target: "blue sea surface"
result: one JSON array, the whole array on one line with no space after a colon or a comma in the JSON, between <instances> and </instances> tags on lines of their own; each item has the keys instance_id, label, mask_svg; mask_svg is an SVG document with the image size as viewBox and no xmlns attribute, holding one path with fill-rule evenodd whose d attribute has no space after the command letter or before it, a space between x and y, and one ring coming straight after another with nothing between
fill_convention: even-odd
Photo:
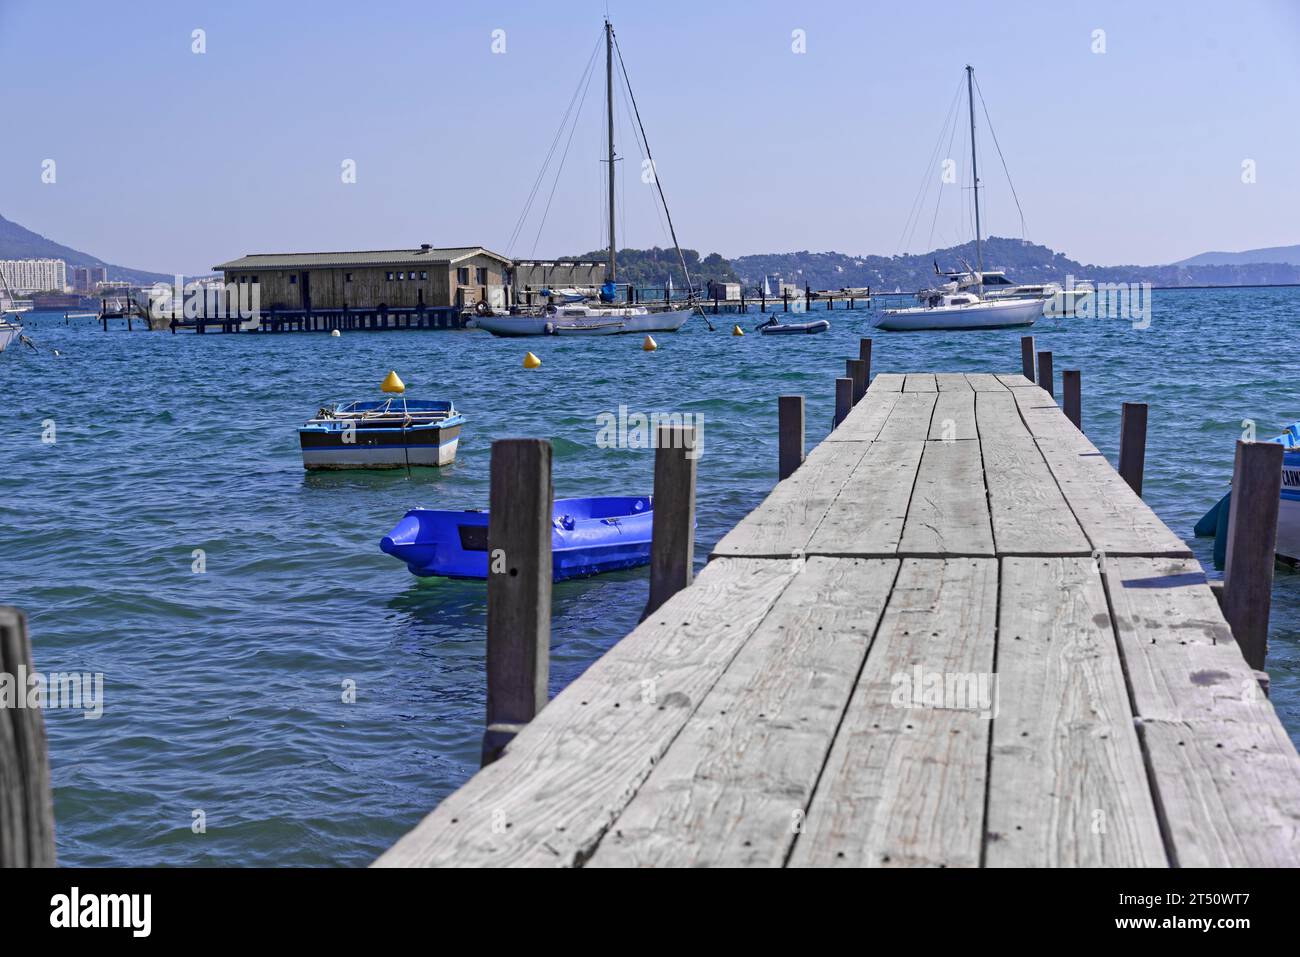
<instances>
[{"instance_id":1,"label":"blue sea surface","mask_svg":"<svg viewBox=\"0 0 1300 957\"><path fill-rule=\"evenodd\" d=\"M484 585L415 578L378 548L379 539L409 507L486 508L490 444L502 437L544 437L553 441L556 496L644 494L652 491L653 451L598 446L604 412L689 412L704 416L704 448L698 463L698 557L762 500L776 480L777 395L805 394L809 447L830 430L835 384L876 312L817 310L833 323L827 335L773 337L729 335L734 321L751 330L761 317L717 316L713 333L699 319L646 354L638 336L507 340L472 331L257 335L129 333L49 313L23 317L39 352L15 346L0 356L0 387L5 411L0 448L0 600L28 611L37 669L104 673L104 711L96 721L70 709L47 711L60 862L75 865L366 865L477 769L484 708ZM1236 440L1250 419L1264 437L1300 417L1300 383L1289 355L1300 316L1300 289L1155 290L1149 329L1116 320L1043 320L1032 330L1061 370L1082 369L1084 431L1115 462L1122 401L1151 403L1144 497L1177 533L1190 539L1194 522L1227 490ZM302 470L295 428L328 400L373 397L388 370L397 369L414 398L452 398L467 417L455 466L436 471L308 474ZM551 689L559 690L636 625L648 591L644 569L555 585ZM875 335L873 371L1019 372L1019 330ZM1273 701L1294 740L1300 740L1300 574L1278 573L1269 660ZM1212 569L1210 540L1191 540L1197 558ZM521 368L526 349L542 358L540 370Z\"/></svg>"}]
</instances>

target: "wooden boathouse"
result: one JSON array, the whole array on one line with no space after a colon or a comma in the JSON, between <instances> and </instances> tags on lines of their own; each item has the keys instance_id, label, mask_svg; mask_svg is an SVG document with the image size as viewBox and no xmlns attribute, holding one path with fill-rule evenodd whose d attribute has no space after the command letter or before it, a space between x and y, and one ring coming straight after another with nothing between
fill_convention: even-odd
<instances>
[{"instance_id":1,"label":"wooden boathouse","mask_svg":"<svg viewBox=\"0 0 1300 957\"><path fill-rule=\"evenodd\" d=\"M805 459L802 397L780 398L781 479L764 502L718 543L698 577L692 571L695 461L661 440L655 467L656 512L649 606L641 624L548 703L550 444L511 439L494 445L491 548L506 548L510 570L489 577L485 766L376 861L378 866L502 865L1027 866L1216 866L1300 864L1300 758L1267 697L1262 665L1273 548L1267 487L1233 514L1226 587L1211 584L1187 547L1140 498L1146 406L1127 407L1120 476L1080 429L1079 372L1065 373L1065 413L1051 394L1050 352L1035 361L1031 339L1020 374L920 373L869 375L870 339L837 384L837 427ZM1239 445L1236 489L1249 485L1247 470L1272 454L1260 443ZM498 521L497 505L508 488L514 508Z\"/></svg>"}]
</instances>

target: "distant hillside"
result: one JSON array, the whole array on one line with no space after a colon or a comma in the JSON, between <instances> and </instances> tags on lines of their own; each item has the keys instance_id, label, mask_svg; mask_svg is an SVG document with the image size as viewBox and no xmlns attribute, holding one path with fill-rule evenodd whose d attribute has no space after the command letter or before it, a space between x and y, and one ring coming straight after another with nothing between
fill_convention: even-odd
<instances>
[{"instance_id":1,"label":"distant hillside","mask_svg":"<svg viewBox=\"0 0 1300 957\"><path fill-rule=\"evenodd\" d=\"M1156 286L1234 285L1300 283L1300 264L1259 264L1138 266L1134 265L1102 266L1081 263L1042 245L992 236L983 243L983 259L986 270L1005 270L1015 282L1065 281L1066 276L1112 282L1149 282ZM760 286L765 275L802 286L806 283L816 290L868 285L878 291L913 291L933 281L935 261L943 271L976 262L974 242L917 255L893 256L856 256L835 252L802 252L744 256L730 262L746 286Z\"/></svg>"},{"instance_id":2,"label":"distant hillside","mask_svg":"<svg viewBox=\"0 0 1300 957\"><path fill-rule=\"evenodd\" d=\"M686 284L675 250L655 247L646 250L624 249L617 252L618 281L651 287L665 285L670 275L675 289L684 291ZM683 248L682 252L695 287L700 289L710 280L735 282L740 280L730 263L717 253L712 253L701 259L697 250ZM559 257L563 259L606 260L608 250L599 250L575 256Z\"/></svg>"},{"instance_id":3,"label":"distant hillside","mask_svg":"<svg viewBox=\"0 0 1300 957\"><path fill-rule=\"evenodd\" d=\"M1261 248L1237 252L1206 252L1173 264L1181 266L1278 264L1300 265L1300 245Z\"/></svg>"},{"instance_id":4,"label":"distant hillside","mask_svg":"<svg viewBox=\"0 0 1300 957\"><path fill-rule=\"evenodd\" d=\"M150 284L156 281L167 281L174 278L164 274L123 267L108 263L99 258L53 241L0 216L0 259L52 258L65 260L69 266L106 266L109 280L123 280L135 283Z\"/></svg>"}]
</instances>

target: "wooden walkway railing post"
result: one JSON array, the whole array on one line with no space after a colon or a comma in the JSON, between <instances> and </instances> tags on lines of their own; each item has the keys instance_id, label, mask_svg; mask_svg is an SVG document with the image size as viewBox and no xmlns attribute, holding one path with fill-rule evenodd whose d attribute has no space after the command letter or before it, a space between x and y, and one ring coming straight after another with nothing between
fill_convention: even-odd
<instances>
[{"instance_id":1,"label":"wooden walkway railing post","mask_svg":"<svg viewBox=\"0 0 1300 957\"><path fill-rule=\"evenodd\" d=\"M1062 379L1063 383L1063 412L1076 428L1082 431L1081 416L1081 375L1080 370L1064 370Z\"/></svg>"},{"instance_id":2,"label":"wooden walkway railing post","mask_svg":"<svg viewBox=\"0 0 1300 957\"><path fill-rule=\"evenodd\" d=\"M1120 447L1118 467L1119 474L1138 496L1142 494L1148 411L1147 403L1133 403L1125 402L1122 406Z\"/></svg>"},{"instance_id":3,"label":"wooden walkway railing post","mask_svg":"<svg viewBox=\"0 0 1300 957\"><path fill-rule=\"evenodd\" d=\"M1228 537L1224 570L1223 612L1248 664L1257 671L1265 668L1284 448L1278 443L1237 441L1228 523Z\"/></svg>"},{"instance_id":4,"label":"wooden walkway railing post","mask_svg":"<svg viewBox=\"0 0 1300 957\"><path fill-rule=\"evenodd\" d=\"M859 358L864 364L864 382L869 386L870 382L872 351L872 339L865 337L860 339L860 353Z\"/></svg>"},{"instance_id":5,"label":"wooden walkway railing post","mask_svg":"<svg viewBox=\"0 0 1300 957\"><path fill-rule=\"evenodd\" d=\"M498 759L508 742L547 704L552 581L552 449L548 440L506 439L494 441L491 448L487 599L487 725L482 744L482 762L484 766Z\"/></svg>"},{"instance_id":6,"label":"wooden walkway railing post","mask_svg":"<svg viewBox=\"0 0 1300 957\"><path fill-rule=\"evenodd\" d=\"M784 480L794 473L804 460L805 443L804 397L800 395L781 395L778 400L779 458L779 479Z\"/></svg>"},{"instance_id":7,"label":"wooden walkway railing post","mask_svg":"<svg viewBox=\"0 0 1300 957\"><path fill-rule=\"evenodd\" d=\"M696 474L695 428L686 426L659 426L656 437L649 599L642 616L643 621L676 593L690 584L693 578Z\"/></svg>"},{"instance_id":8,"label":"wooden walkway railing post","mask_svg":"<svg viewBox=\"0 0 1300 957\"><path fill-rule=\"evenodd\" d=\"M1038 351L1038 385L1054 397L1053 366L1052 351Z\"/></svg>"},{"instance_id":9,"label":"wooden walkway railing post","mask_svg":"<svg viewBox=\"0 0 1300 957\"><path fill-rule=\"evenodd\" d=\"M1036 381L1034 355L1035 357L1035 341L1033 335L1021 336L1022 373L1030 381Z\"/></svg>"},{"instance_id":10,"label":"wooden walkway railing post","mask_svg":"<svg viewBox=\"0 0 1300 957\"><path fill-rule=\"evenodd\" d=\"M54 821L47 746L43 714L40 708L0 706L0 867L51 867L55 865ZM19 674L35 674L25 616L18 608L0 605L0 672L15 682L15 694L26 696L29 688L17 685Z\"/></svg>"},{"instance_id":11,"label":"wooden walkway railing post","mask_svg":"<svg viewBox=\"0 0 1300 957\"><path fill-rule=\"evenodd\" d=\"M838 427L851 412L853 405L853 388L854 384L852 378L846 377L836 378L834 427Z\"/></svg>"}]
</instances>

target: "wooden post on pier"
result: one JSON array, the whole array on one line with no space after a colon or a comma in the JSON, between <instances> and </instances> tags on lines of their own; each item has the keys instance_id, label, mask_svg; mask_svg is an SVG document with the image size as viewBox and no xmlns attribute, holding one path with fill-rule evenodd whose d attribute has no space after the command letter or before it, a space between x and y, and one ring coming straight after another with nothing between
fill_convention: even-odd
<instances>
[{"instance_id":1,"label":"wooden post on pier","mask_svg":"<svg viewBox=\"0 0 1300 957\"><path fill-rule=\"evenodd\" d=\"M760 312L765 314L766 310L766 290L761 288L760 293Z\"/></svg>"},{"instance_id":2,"label":"wooden post on pier","mask_svg":"<svg viewBox=\"0 0 1300 957\"><path fill-rule=\"evenodd\" d=\"M513 738L547 703L552 580L551 540L553 496L551 464L553 451L548 440L506 439L493 442L491 452L487 600L487 725L482 744L482 765L495 761Z\"/></svg>"},{"instance_id":3,"label":"wooden post on pier","mask_svg":"<svg viewBox=\"0 0 1300 957\"><path fill-rule=\"evenodd\" d=\"M867 387L867 363L860 359L847 359L846 364L846 375L853 380L853 401L855 405L865 396Z\"/></svg>"},{"instance_id":4,"label":"wooden post on pier","mask_svg":"<svg viewBox=\"0 0 1300 957\"><path fill-rule=\"evenodd\" d=\"M853 405L853 391L854 383L851 377L841 377L836 379L834 426L838 427L851 412Z\"/></svg>"},{"instance_id":5,"label":"wooden post on pier","mask_svg":"<svg viewBox=\"0 0 1300 957\"><path fill-rule=\"evenodd\" d=\"M811 302L810 285L807 281L805 284L805 312L811 312Z\"/></svg>"},{"instance_id":6,"label":"wooden post on pier","mask_svg":"<svg viewBox=\"0 0 1300 957\"><path fill-rule=\"evenodd\" d=\"M860 339L860 351L859 358L865 365L863 376L865 384L869 386L870 381L872 350L872 339L868 337L864 337Z\"/></svg>"},{"instance_id":7,"label":"wooden post on pier","mask_svg":"<svg viewBox=\"0 0 1300 957\"><path fill-rule=\"evenodd\" d=\"M21 867L53 867L55 863L54 820L45 727L42 709L33 707L2 707L0 711L0 868ZM25 614L15 607L0 606L0 673L15 678L19 674L35 675ZM26 696L28 688L19 684L15 690L18 695Z\"/></svg>"},{"instance_id":8,"label":"wooden post on pier","mask_svg":"<svg viewBox=\"0 0 1300 957\"><path fill-rule=\"evenodd\" d=\"M1119 474L1137 495L1141 496L1142 492L1148 411L1147 403L1130 403L1126 402L1122 405L1120 446L1118 468Z\"/></svg>"},{"instance_id":9,"label":"wooden post on pier","mask_svg":"<svg viewBox=\"0 0 1300 957\"><path fill-rule=\"evenodd\" d=\"M1044 389L1050 395L1054 397L1052 351L1039 351L1038 355L1038 385Z\"/></svg>"},{"instance_id":10,"label":"wooden post on pier","mask_svg":"<svg viewBox=\"0 0 1300 957\"><path fill-rule=\"evenodd\" d=\"M1035 358L1035 341L1033 336L1021 336L1022 371L1023 375L1032 382L1036 380L1034 356Z\"/></svg>"},{"instance_id":11,"label":"wooden post on pier","mask_svg":"<svg viewBox=\"0 0 1300 957\"><path fill-rule=\"evenodd\" d=\"M1081 418L1081 375L1080 370L1063 370L1063 411L1067 418L1074 424L1076 428L1082 431Z\"/></svg>"},{"instance_id":12,"label":"wooden post on pier","mask_svg":"<svg viewBox=\"0 0 1300 957\"><path fill-rule=\"evenodd\" d=\"M1257 671L1265 668L1284 450L1282 444L1270 442L1248 442L1238 440L1229 509L1222 609L1248 665Z\"/></svg>"},{"instance_id":13,"label":"wooden post on pier","mask_svg":"<svg viewBox=\"0 0 1300 957\"><path fill-rule=\"evenodd\" d=\"M789 293L788 289L783 288L782 292L783 302L783 311L788 313L789 309Z\"/></svg>"},{"instance_id":14,"label":"wooden post on pier","mask_svg":"<svg viewBox=\"0 0 1300 957\"><path fill-rule=\"evenodd\" d=\"M779 438L779 479L784 480L794 473L804 460L805 443L804 399L803 395L781 395L778 400Z\"/></svg>"},{"instance_id":15,"label":"wooden post on pier","mask_svg":"<svg viewBox=\"0 0 1300 957\"><path fill-rule=\"evenodd\" d=\"M656 435L656 444L649 599L642 616L642 620L654 613L661 605L693 581L696 469L695 428L687 426L660 426Z\"/></svg>"}]
</instances>

